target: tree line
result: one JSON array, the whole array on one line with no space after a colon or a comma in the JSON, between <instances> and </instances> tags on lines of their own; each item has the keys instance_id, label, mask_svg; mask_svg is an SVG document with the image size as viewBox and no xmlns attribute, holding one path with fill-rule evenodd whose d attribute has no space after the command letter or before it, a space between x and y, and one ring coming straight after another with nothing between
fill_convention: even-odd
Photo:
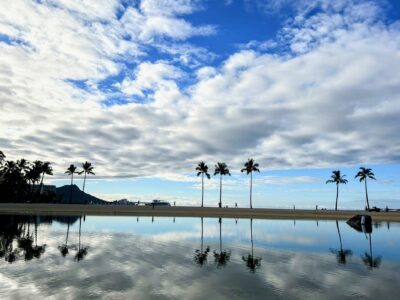
<instances>
[{"instance_id":1,"label":"tree line","mask_svg":"<svg viewBox=\"0 0 400 300\"><path fill-rule=\"evenodd\" d=\"M58 202L57 196L55 192L44 188L43 180L46 175L53 176L53 169L50 162L37 160L30 162L23 158L17 161L7 160L5 154L0 150L0 202L32 202L36 203L43 202L47 203ZM84 194L85 184L87 175L94 175L92 163L85 161L87 162L82 163L82 170L79 171L77 167L71 164L64 173L71 176L71 185L70 202L71 204L72 196L73 178L75 174L79 175L84 174L83 188L81 195L81 202Z\"/></svg>"},{"instance_id":2,"label":"tree line","mask_svg":"<svg viewBox=\"0 0 400 300\"><path fill-rule=\"evenodd\" d=\"M53 176L53 169L50 162L37 160L30 162L23 158L16 161L7 160L4 153L0 150L0 202L57 202L57 197L55 193L48 190L44 190L43 183L45 175ZM64 173L71 176L69 204L72 202L72 196L74 175L84 175L81 197L82 204L84 193L87 175L95 175L94 168L90 162L86 161L81 166L81 171L72 163ZM260 172L259 164L255 162L253 158L249 158L240 171L250 175L250 193L249 200L251 209L253 208L252 199L253 172ZM354 177L359 178L360 182L364 182L365 187L366 209L370 210L368 195L367 178L376 180L375 176L371 168L360 167L360 171ZM222 162L217 162L214 169L214 176L219 175L220 185L219 201L218 206L222 208L222 176L231 175L230 171L226 163ZM340 169L332 171L331 179L327 180L326 183L336 183L336 195L335 210L337 210L339 194L339 184L345 184L349 181L345 179L346 175L342 175ZM209 169L205 162L201 161L196 168L197 176L201 175L202 181L202 186L201 207L204 207L204 177L210 179Z\"/></svg>"},{"instance_id":3,"label":"tree line","mask_svg":"<svg viewBox=\"0 0 400 300\"><path fill-rule=\"evenodd\" d=\"M364 182L365 186L366 206L366 210L370 210L368 195L367 182L367 178L371 179L376 180L375 176L371 168L360 167L358 172L355 176L355 178L359 178L359 182ZM259 164L255 162L253 158L249 158L247 162L244 164L244 168L241 169L241 172L245 172L248 176L250 173L250 208L253 209L252 202L252 186L253 172L260 172L259 168ZM229 169L225 162L218 162L215 166L214 172L214 176L220 174L220 195L218 204L221 209L222 205L222 176L227 175L231 176ZM337 210L339 193L339 184L345 184L349 181L343 177L347 175L341 175L341 170L332 171L331 179L327 180L326 183L336 183L337 187L336 199L335 206L335 210ZM208 179L212 178L208 172L208 167L205 162L202 161L198 163L196 168L197 176L202 176L202 188L201 207L205 206L204 205L204 175Z\"/></svg>"},{"instance_id":4,"label":"tree line","mask_svg":"<svg viewBox=\"0 0 400 300\"><path fill-rule=\"evenodd\" d=\"M368 197L367 178L371 179L376 180L375 176L371 169L370 168L360 167L359 170L355 176L355 178L359 178L359 182L364 182L365 188L366 206L366 210L370 210L369 200ZM339 184L347 184L348 180L344 178L347 176L345 175L341 175L341 171L339 170L335 170L333 171L332 172L331 179L327 180L325 184L331 183L335 183L336 185L336 195L335 210L337 210L339 193Z\"/></svg>"}]
</instances>

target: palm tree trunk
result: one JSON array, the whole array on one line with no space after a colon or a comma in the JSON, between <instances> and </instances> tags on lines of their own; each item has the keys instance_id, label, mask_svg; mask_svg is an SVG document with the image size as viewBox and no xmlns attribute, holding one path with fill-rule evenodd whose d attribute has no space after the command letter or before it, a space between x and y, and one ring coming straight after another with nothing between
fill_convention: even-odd
<instances>
[{"instance_id":1,"label":"palm tree trunk","mask_svg":"<svg viewBox=\"0 0 400 300\"><path fill-rule=\"evenodd\" d=\"M222 176L220 173L220 197L219 206L221 209L222 205Z\"/></svg>"},{"instance_id":2,"label":"palm tree trunk","mask_svg":"<svg viewBox=\"0 0 400 300\"><path fill-rule=\"evenodd\" d=\"M82 202L84 194L85 186L86 176L86 172L85 172L83 185L83 189L81 195L81 202ZM86 197L85 199L85 205L86 203Z\"/></svg>"},{"instance_id":3,"label":"palm tree trunk","mask_svg":"<svg viewBox=\"0 0 400 300\"><path fill-rule=\"evenodd\" d=\"M40 194L44 193L43 192L43 183L44 177L44 173L43 171L40 185Z\"/></svg>"},{"instance_id":4,"label":"palm tree trunk","mask_svg":"<svg viewBox=\"0 0 400 300\"><path fill-rule=\"evenodd\" d=\"M204 195L204 173L202 173L202 202L201 207L203 207Z\"/></svg>"},{"instance_id":5,"label":"palm tree trunk","mask_svg":"<svg viewBox=\"0 0 400 300\"><path fill-rule=\"evenodd\" d=\"M339 187L338 189L339 185L337 182L337 190L336 199L335 210L337 211L338 197L339 191Z\"/></svg>"},{"instance_id":6,"label":"palm tree trunk","mask_svg":"<svg viewBox=\"0 0 400 300\"><path fill-rule=\"evenodd\" d=\"M367 179L365 179L365 185L366 199L368 211L370 209L368 197L367 184Z\"/></svg>"},{"instance_id":7,"label":"palm tree trunk","mask_svg":"<svg viewBox=\"0 0 400 300\"><path fill-rule=\"evenodd\" d=\"M250 172L251 176L250 187L250 207L252 210L252 172Z\"/></svg>"},{"instance_id":8,"label":"palm tree trunk","mask_svg":"<svg viewBox=\"0 0 400 300\"><path fill-rule=\"evenodd\" d=\"M72 172L71 180L70 193L70 197L69 204L71 204L72 200L72 192L73 178L73 174Z\"/></svg>"}]
</instances>

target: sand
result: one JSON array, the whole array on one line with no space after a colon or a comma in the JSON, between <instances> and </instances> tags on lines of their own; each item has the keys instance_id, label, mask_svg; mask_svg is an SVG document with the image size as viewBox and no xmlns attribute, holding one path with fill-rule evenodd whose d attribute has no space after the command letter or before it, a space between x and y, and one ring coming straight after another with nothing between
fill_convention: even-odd
<instances>
[{"instance_id":1,"label":"sand","mask_svg":"<svg viewBox=\"0 0 400 300\"><path fill-rule=\"evenodd\" d=\"M156 207L154 208L145 206L105 205L54 204L12 204L4 203L0 205L0 214L28 214L51 215L65 215L76 216L80 215L117 216L160 216L183 217L245 218L264 219L298 219L321 220L346 220L357 214L366 214L371 216L374 221L389 221L400 222L400 212L370 212L351 210L341 210L337 211L329 210L322 210L282 209L240 208L192 207L185 206L163 207Z\"/></svg>"}]
</instances>

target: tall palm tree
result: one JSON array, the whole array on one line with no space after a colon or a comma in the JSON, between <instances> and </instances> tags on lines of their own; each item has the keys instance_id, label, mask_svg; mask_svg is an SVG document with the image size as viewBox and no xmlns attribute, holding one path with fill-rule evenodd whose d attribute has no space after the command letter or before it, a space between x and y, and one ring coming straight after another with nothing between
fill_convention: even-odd
<instances>
[{"instance_id":1,"label":"tall palm tree","mask_svg":"<svg viewBox=\"0 0 400 300\"><path fill-rule=\"evenodd\" d=\"M347 175L341 175L341 174L340 170L336 170L331 172L333 173L331 176L332 179L326 181L326 185L328 183L336 183L337 188L336 199L335 210L337 210L338 199L339 193L339 184L345 184L349 181L343 178Z\"/></svg>"},{"instance_id":2,"label":"tall palm tree","mask_svg":"<svg viewBox=\"0 0 400 300\"><path fill-rule=\"evenodd\" d=\"M0 165L2 165L3 161L4 161L6 156L4 154L0 149Z\"/></svg>"},{"instance_id":3,"label":"tall palm tree","mask_svg":"<svg viewBox=\"0 0 400 300\"><path fill-rule=\"evenodd\" d=\"M84 177L83 188L81 195L81 201L83 198L85 187L85 183L87 174L90 174L95 175L95 173L93 171L94 168L91 163L86 161L87 162L83 163L82 164L83 171L82 171L77 174L81 174L84 173ZM85 204L87 204L86 201L85 199Z\"/></svg>"},{"instance_id":4,"label":"tall palm tree","mask_svg":"<svg viewBox=\"0 0 400 300\"><path fill-rule=\"evenodd\" d=\"M336 254L337 260L339 264L346 264L346 260L347 256L351 256L352 255L352 251L349 249L343 249L342 240L338 222L336 219L336 225L339 237L340 247L340 249L338 250L334 249L330 249L332 253Z\"/></svg>"},{"instance_id":5,"label":"tall palm tree","mask_svg":"<svg viewBox=\"0 0 400 300\"><path fill-rule=\"evenodd\" d=\"M53 170L50 162L45 162L42 164L42 168L41 170L42 176L40 186L40 193L43 193L43 183L44 177L46 174L49 175L53 175Z\"/></svg>"},{"instance_id":6,"label":"tall palm tree","mask_svg":"<svg viewBox=\"0 0 400 300\"><path fill-rule=\"evenodd\" d=\"M66 174L71 175L70 193L70 198L69 202L71 205L72 197L72 192L73 182L73 178L74 174L79 174L78 170L77 172L77 167L72 164L67 169L65 173Z\"/></svg>"},{"instance_id":7,"label":"tall palm tree","mask_svg":"<svg viewBox=\"0 0 400 300\"><path fill-rule=\"evenodd\" d=\"M222 175L227 175L231 176L231 175L228 168L226 164L224 163L217 162L216 166L215 164L215 169L214 176L218 174L220 174L220 197L219 206L221 209L222 205Z\"/></svg>"},{"instance_id":8,"label":"tall palm tree","mask_svg":"<svg viewBox=\"0 0 400 300\"><path fill-rule=\"evenodd\" d=\"M3 172L3 164L5 160L6 157L2 151L0 151L0 184L3 180L4 175Z\"/></svg>"},{"instance_id":9,"label":"tall palm tree","mask_svg":"<svg viewBox=\"0 0 400 300\"><path fill-rule=\"evenodd\" d=\"M204 201L204 176L205 174L207 178L210 179L210 175L208 172L208 166L202 161L201 161L196 168L196 171L198 171L197 176L203 175L202 176L202 202L201 207L203 207Z\"/></svg>"},{"instance_id":10,"label":"tall palm tree","mask_svg":"<svg viewBox=\"0 0 400 300\"><path fill-rule=\"evenodd\" d=\"M242 172L246 171L247 175L250 174L250 207L252 210L252 173L255 172L260 172L259 168L259 164L254 162L254 159L250 158L249 158L247 162L244 164L244 168L240 170Z\"/></svg>"},{"instance_id":11,"label":"tall palm tree","mask_svg":"<svg viewBox=\"0 0 400 300\"><path fill-rule=\"evenodd\" d=\"M203 251L203 217L201 217L201 245L200 249L196 250L195 253L195 259L194 257L195 262L201 266L203 266L206 261L207 261L207 257L211 247L207 246L205 251Z\"/></svg>"},{"instance_id":12,"label":"tall palm tree","mask_svg":"<svg viewBox=\"0 0 400 300\"><path fill-rule=\"evenodd\" d=\"M29 169L25 176L28 181L31 182L32 186L31 185L31 190L32 196L35 191L35 184L39 183L42 173L43 164L44 163L39 160L35 160Z\"/></svg>"},{"instance_id":13,"label":"tall palm tree","mask_svg":"<svg viewBox=\"0 0 400 300\"><path fill-rule=\"evenodd\" d=\"M261 260L263 260L259 257L255 257L254 254L253 232L252 229L253 219L250 219L250 230L251 236L250 234L251 240L251 254L248 254L246 258L246 256L242 256L242 260L247 263L246 264L246 265L250 271L250 272L254 273L257 267L258 269L261 265Z\"/></svg>"},{"instance_id":14,"label":"tall palm tree","mask_svg":"<svg viewBox=\"0 0 400 300\"><path fill-rule=\"evenodd\" d=\"M366 201L368 210L370 209L368 197L367 184L367 178L369 178L375 180L376 180L374 173L373 174L372 169L368 168L360 167L361 172L360 170L356 175L355 178L359 177L360 182L364 181L365 185Z\"/></svg>"},{"instance_id":15,"label":"tall palm tree","mask_svg":"<svg viewBox=\"0 0 400 300\"><path fill-rule=\"evenodd\" d=\"M17 166L20 171L21 172L25 174L29 169L29 162L25 159L21 158L23 159L18 160L16 163Z\"/></svg>"}]
</instances>

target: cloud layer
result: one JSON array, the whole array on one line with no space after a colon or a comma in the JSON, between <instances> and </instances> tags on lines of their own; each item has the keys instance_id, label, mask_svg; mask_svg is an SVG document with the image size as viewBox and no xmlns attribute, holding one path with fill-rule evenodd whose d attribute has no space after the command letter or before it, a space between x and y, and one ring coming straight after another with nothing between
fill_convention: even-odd
<instances>
[{"instance_id":1,"label":"cloud layer","mask_svg":"<svg viewBox=\"0 0 400 300\"><path fill-rule=\"evenodd\" d=\"M400 113L400 22L385 22L384 9L375 2L343 1L330 5L325 1L305 1L303 6L296 7L268 47L258 47L266 41L250 41L245 48L229 55L219 64L211 63L216 54L192 42L190 38L221 34L215 24L193 24L187 17L208 7L199 1L156 1L144 0L134 7L118 1L47 1L38 2L13 1L0 11L0 148L11 158L52 160L58 173L71 163L89 160L95 165L98 174L104 176L137 176L192 172L197 161L225 161L235 170L249 157L254 157L263 166L270 168L332 167L364 163L391 163L400 161L399 119ZM309 14L310 7L319 9L317 13ZM276 1L275 10L285 1Z\"/></svg>"}]
</instances>

